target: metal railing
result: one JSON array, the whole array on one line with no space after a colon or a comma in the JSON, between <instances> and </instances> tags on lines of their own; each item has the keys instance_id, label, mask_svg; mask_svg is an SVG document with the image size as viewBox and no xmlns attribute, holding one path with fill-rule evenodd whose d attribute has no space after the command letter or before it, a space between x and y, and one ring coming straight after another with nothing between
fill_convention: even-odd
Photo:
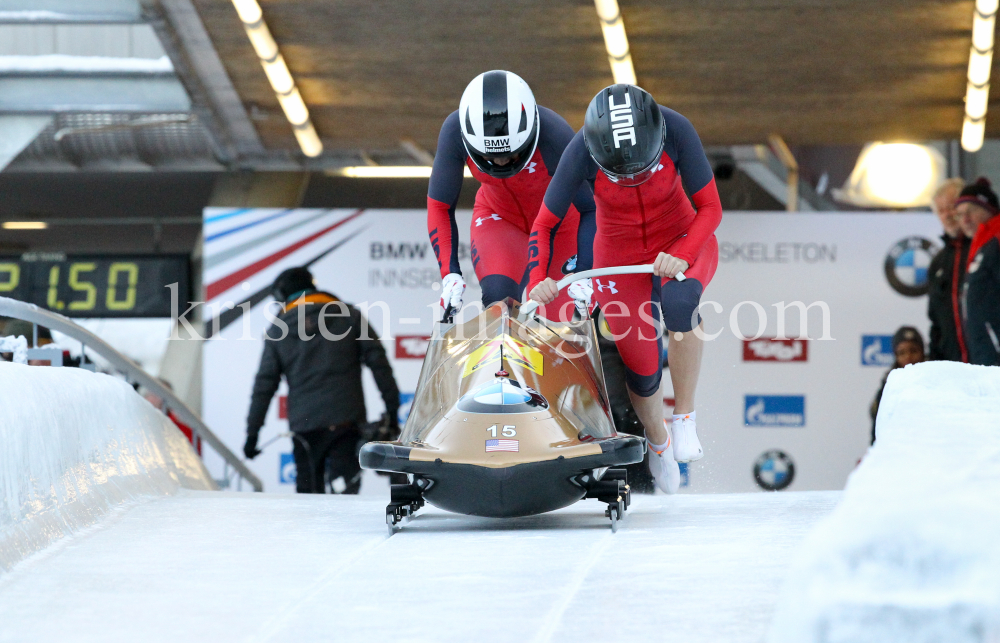
<instances>
[{"instance_id":1,"label":"metal railing","mask_svg":"<svg viewBox=\"0 0 1000 643\"><path fill-rule=\"evenodd\" d=\"M89 348L106 360L114 368L124 374L129 381L141 385L162 399L167 408L182 422L191 427L195 437L206 443L225 461L227 469L231 466L238 480L245 480L258 492L263 490L262 482L209 428L193 410L159 380L145 372L139 365L116 350L97 336L73 322L65 316L40 308L35 305L0 296L0 316L12 317L65 334L81 343L81 356Z\"/></svg>"}]
</instances>

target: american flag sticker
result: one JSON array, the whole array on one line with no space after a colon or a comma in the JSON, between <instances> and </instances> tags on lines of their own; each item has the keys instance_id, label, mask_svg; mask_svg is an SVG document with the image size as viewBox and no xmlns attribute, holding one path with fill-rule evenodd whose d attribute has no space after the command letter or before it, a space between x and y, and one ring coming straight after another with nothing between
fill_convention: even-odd
<instances>
[{"instance_id":1,"label":"american flag sticker","mask_svg":"<svg viewBox=\"0 0 1000 643\"><path fill-rule=\"evenodd\" d=\"M485 443L485 452L499 452L503 451L510 452L519 452L519 440L501 439L488 439Z\"/></svg>"}]
</instances>

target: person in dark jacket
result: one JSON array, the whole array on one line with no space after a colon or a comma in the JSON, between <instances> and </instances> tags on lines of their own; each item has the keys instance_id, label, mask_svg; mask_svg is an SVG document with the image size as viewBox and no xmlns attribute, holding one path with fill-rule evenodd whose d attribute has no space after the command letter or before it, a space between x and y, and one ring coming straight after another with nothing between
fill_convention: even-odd
<instances>
[{"instance_id":1,"label":"person in dark jacket","mask_svg":"<svg viewBox=\"0 0 1000 643\"><path fill-rule=\"evenodd\" d=\"M871 444L874 444L876 437L875 430L876 419L880 403L889 374L894 370L908 365L925 361L925 347L923 338L917 329L909 326L899 327L892 338L892 346L895 357L894 364L886 373L882 380L880 387L870 407L870 413L872 421Z\"/></svg>"},{"instance_id":2,"label":"person in dark jacket","mask_svg":"<svg viewBox=\"0 0 1000 643\"><path fill-rule=\"evenodd\" d=\"M292 268L281 273L272 286L272 295L283 308L266 332L263 355L255 381L247 424L246 457L251 459L258 454L257 441L270 401L284 376L288 385L288 420L293 435L293 453L297 471L296 488L299 493L324 493L324 466L329 457L334 479L341 476L346 484L345 493L356 493L360 490L361 471L356 452L360 436L359 425L367 420L361 375L362 364L371 370L386 407L386 422L398 429L399 392L381 341L358 310L330 294L316 290L311 272L304 268Z\"/></svg>"},{"instance_id":3,"label":"person in dark jacket","mask_svg":"<svg viewBox=\"0 0 1000 643\"><path fill-rule=\"evenodd\" d=\"M957 206L964 232L973 239L970 246L966 281L963 295L965 332L970 363L984 365L1000 365L1000 215L1000 203L988 180L982 177L962 190Z\"/></svg>"},{"instance_id":4,"label":"person in dark jacket","mask_svg":"<svg viewBox=\"0 0 1000 643\"><path fill-rule=\"evenodd\" d=\"M932 209L940 220L944 231L942 236L943 246L933 259L929 268L929 283L928 316L931 321L927 359L968 362L960 304L963 284L965 279L968 251L972 239L963 234L956 211L955 203L964 185L962 179L954 178L948 180L939 187L932 201Z\"/></svg>"}]
</instances>

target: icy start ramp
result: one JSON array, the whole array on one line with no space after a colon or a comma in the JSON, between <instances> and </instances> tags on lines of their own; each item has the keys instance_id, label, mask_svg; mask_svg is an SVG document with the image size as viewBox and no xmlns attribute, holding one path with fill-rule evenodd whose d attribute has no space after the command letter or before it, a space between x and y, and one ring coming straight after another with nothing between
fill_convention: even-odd
<instances>
[{"instance_id":1,"label":"icy start ramp","mask_svg":"<svg viewBox=\"0 0 1000 643\"><path fill-rule=\"evenodd\" d=\"M15 563L65 536L90 526L115 510L144 499L175 493L179 488L210 489L216 487L191 447L175 426L120 379L79 369L30 366L0 362L0 580ZM0 637L5 624L0 620Z\"/></svg>"},{"instance_id":2,"label":"icy start ramp","mask_svg":"<svg viewBox=\"0 0 1000 643\"><path fill-rule=\"evenodd\" d=\"M185 492L137 506L24 562L0 580L0 641L152 642L377 641L659 641L757 643L764 637L790 556L813 525L831 511L840 494L828 492L636 497L620 531L612 535L598 503L581 503L555 513L516 519L472 518L426 508L390 539L384 532L384 498Z\"/></svg>"},{"instance_id":3,"label":"icy start ramp","mask_svg":"<svg viewBox=\"0 0 1000 643\"><path fill-rule=\"evenodd\" d=\"M772 643L989 643L1000 641L1000 368L934 361L892 371L877 416L877 442L850 478L840 506L807 539L790 575L787 593L781 601L770 637Z\"/></svg>"}]
</instances>

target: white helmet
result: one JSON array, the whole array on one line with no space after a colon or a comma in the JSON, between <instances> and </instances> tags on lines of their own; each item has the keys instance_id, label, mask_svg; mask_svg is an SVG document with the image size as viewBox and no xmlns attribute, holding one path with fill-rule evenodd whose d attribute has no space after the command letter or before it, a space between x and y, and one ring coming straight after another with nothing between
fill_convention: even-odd
<instances>
[{"instance_id":1,"label":"white helmet","mask_svg":"<svg viewBox=\"0 0 1000 643\"><path fill-rule=\"evenodd\" d=\"M479 75L467 86L461 99L459 111L463 142L470 157L481 171L496 178L509 178L525 167L533 155L538 141L538 112L534 97L526 82L514 73L500 70L494 70Z\"/></svg>"}]
</instances>

